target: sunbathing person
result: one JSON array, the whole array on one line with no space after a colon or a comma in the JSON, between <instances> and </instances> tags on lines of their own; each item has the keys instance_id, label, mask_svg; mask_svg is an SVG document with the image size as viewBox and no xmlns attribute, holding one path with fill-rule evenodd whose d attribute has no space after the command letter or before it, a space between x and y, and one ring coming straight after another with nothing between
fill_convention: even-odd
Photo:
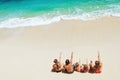
<instances>
[{"instance_id":1,"label":"sunbathing person","mask_svg":"<svg viewBox=\"0 0 120 80\"><path fill-rule=\"evenodd\" d=\"M95 61L94 72L95 73L101 73L102 71L102 63L100 59L100 53L98 51L98 59L99 60Z\"/></svg>"},{"instance_id":2,"label":"sunbathing person","mask_svg":"<svg viewBox=\"0 0 120 80\"><path fill-rule=\"evenodd\" d=\"M81 70L82 73L85 73L89 71L89 68L87 64L83 64L82 63L83 67Z\"/></svg>"},{"instance_id":3,"label":"sunbathing person","mask_svg":"<svg viewBox=\"0 0 120 80\"><path fill-rule=\"evenodd\" d=\"M61 55L60 53L59 61L56 59L54 59L53 63L54 61L54 63L52 67L53 67L52 70L52 72L61 72L62 68L61 61Z\"/></svg>"},{"instance_id":4,"label":"sunbathing person","mask_svg":"<svg viewBox=\"0 0 120 80\"><path fill-rule=\"evenodd\" d=\"M92 61L90 61L89 68L89 73L94 73L94 66Z\"/></svg>"},{"instance_id":5,"label":"sunbathing person","mask_svg":"<svg viewBox=\"0 0 120 80\"><path fill-rule=\"evenodd\" d=\"M89 70L88 61L86 59L86 64L82 64L82 67L81 72L84 73L88 72Z\"/></svg>"},{"instance_id":6,"label":"sunbathing person","mask_svg":"<svg viewBox=\"0 0 120 80\"><path fill-rule=\"evenodd\" d=\"M75 65L75 71L80 72L81 71L81 67L80 63L76 62Z\"/></svg>"},{"instance_id":7,"label":"sunbathing person","mask_svg":"<svg viewBox=\"0 0 120 80\"><path fill-rule=\"evenodd\" d=\"M80 72L82 68L80 58L78 63L77 61L74 65L75 66L74 69L76 72Z\"/></svg>"},{"instance_id":8,"label":"sunbathing person","mask_svg":"<svg viewBox=\"0 0 120 80\"><path fill-rule=\"evenodd\" d=\"M72 63L73 56L73 52L72 51L70 60L68 59L66 59L65 64L63 67L63 71L62 69L63 73L73 73L74 71L74 67Z\"/></svg>"}]
</instances>

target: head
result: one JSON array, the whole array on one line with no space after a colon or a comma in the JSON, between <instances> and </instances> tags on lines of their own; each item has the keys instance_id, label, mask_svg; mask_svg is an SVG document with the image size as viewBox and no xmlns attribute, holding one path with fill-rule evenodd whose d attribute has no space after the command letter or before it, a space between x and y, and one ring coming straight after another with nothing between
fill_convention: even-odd
<instances>
[{"instance_id":1,"label":"head","mask_svg":"<svg viewBox=\"0 0 120 80\"><path fill-rule=\"evenodd\" d=\"M56 63L59 61L56 59L55 58L53 62Z\"/></svg>"},{"instance_id":2,"label":"head","mask_svg":"<svg viewBox=\"0 0 120 80\"><path fill-rule=\"evenodd\" d=\"M99 61L95 61L95 65L99 65Z\"/></svg>"},{"instance_id":3,"label":"head","mask_svg":"<svg viewBox=\"0 0 120 80\"><path fill-rule=\"evenodd\" d=\"M69 59L66 59L65 63L67 66L70 62Z\"/></svg>"},{"instance_id":4,"label":"head","mask_svg":"<svg viewBox=\"0 0 120 80\"><path fill-rule=\"evenodd\" d=\"M79 63L77 61L75 64L75 67L78 67L79 65Z\"/></svg>"},{"instance_id":5,"label":"head","mask_svg":"<svg viewBox=\"0 0 120 80\"><path fill-rule=\"evenodd\" d=\"M83 68L85 65L86 64L82 64Z\"/></svg>"},{"instance_id":6,"label":"head","mask_svg":"<svg viewBox=\"0 0 120 80\"><path fill-rule=\"evenodd\" d=\"M88 67L86 63L84 66L84 67Z\"/></svg>"},{"instance_id":7,"label":"head","mask_svg":"<svg viewBox=\"0 0 120 80\"><path fill-rule=\"evenodd\" d=\"M83 64L83 68L85 69L88 68L87 64Z\"/></svg>"},{"instance_id":8,"label":"head","mask_svg":"<svg viewBox=\"0 0 120 80\"><path fill-rule=\"evenodd\" d=\"M90 61L90 63L93 63L93 61Z\"/></svg>"}]
</instances>

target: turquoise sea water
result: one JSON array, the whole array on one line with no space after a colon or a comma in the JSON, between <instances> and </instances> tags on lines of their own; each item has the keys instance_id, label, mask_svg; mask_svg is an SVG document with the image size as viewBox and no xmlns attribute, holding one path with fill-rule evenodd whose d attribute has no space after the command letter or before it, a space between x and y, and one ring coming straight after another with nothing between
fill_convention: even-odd
<instances>
[{"instance_id":1,"label":"turquoise sea water","mask_svg":"<svg viewBox=\"0 0 120 80\"><path fill-rule=\"evenodd\" d=\"M0 0L0 28L6 27L10 28L15 27L34 26L39 25L43 25L58 21L60 21L62 19L67 19L65 20L73 19L86 20L90 20L106 16L113 16L120 17L120 0Z\"/></svg>"}]
</instances>

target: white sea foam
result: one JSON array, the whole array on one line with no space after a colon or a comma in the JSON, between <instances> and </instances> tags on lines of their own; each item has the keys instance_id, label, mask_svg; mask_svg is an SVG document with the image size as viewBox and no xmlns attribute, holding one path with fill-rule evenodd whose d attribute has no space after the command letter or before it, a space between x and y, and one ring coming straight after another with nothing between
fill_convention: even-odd
<instances>
[{"instance_id":1,"label":"white sea foam","mask_svg":"<svg viewBox=\"0 0 120 80\"><path fill-rule=\"evenodd\" d=\"M0 28L11 28L20 27L33 26L44 25L52 23L52 22L56 22L60 20L60 18L55 17L51 19L43 19L39 17L34 17L30 18L12 18L1 22L0 24Z\"/></svg>"},{"instance_id":2,"label":"white sea foam","mask_svg":"<svg viewBox=\"0 0 120 80\"><path fill-rule=\"evenodd\" d=\"M119 11L115 13L114 11L117 10L120 10L120 5L118 8L118 5L116 10L116 7L117 6L111 5L110 4L109 8L112 7L113 9L100 10L94 11L88 13L84 13L78 14L78 11L76 15L71 14L73 15L67 14L69 15L63 15L63 14L55 16L51 18L49 18L49 16L36 17L26 18L11 18L0 22L0 28L11 28L22 27L31 26L46 25L51 23L60 21L61 20L84 20L82 21L92 20L107 16L113 16L120 17L120 13Z\"/></svg>"}]
</instances>

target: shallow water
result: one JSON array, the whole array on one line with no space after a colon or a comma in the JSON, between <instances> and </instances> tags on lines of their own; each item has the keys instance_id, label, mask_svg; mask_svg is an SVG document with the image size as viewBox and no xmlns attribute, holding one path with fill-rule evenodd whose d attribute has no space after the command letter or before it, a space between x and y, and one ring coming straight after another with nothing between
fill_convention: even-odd
<instances>
[{"instance_id":1,"label":"shallow water","mask_svg":"<svg viewBox=\"0 0 120 80\"><path fill-rule=\"evenodd\" d=\"M33 26L39 25L43 25L58 21L62 19L66 19L67 20L72 19L89 20L90 20L106 16L115 16L120 17L120 0L0 0L0 26L1 28L6 27L11 28L16 27Z\"/></svg>"}]
</instances>

